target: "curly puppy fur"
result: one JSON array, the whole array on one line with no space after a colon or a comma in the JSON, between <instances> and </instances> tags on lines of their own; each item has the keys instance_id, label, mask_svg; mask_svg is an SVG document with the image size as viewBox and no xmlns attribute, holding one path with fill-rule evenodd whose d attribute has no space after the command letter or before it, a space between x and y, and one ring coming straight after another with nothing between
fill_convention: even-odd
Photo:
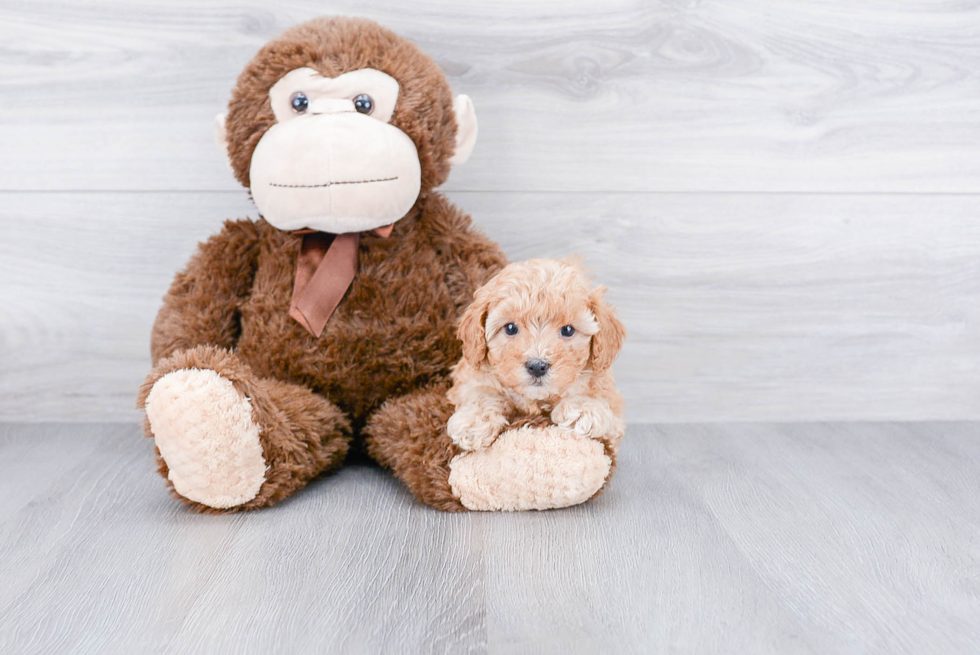
<instances>
[{"instance_id":1,"label":"curly puppy fur","mask_svg":"<svg viewBox=\"0 0 980 655\"><path fill-rule=\"evenodd\" d=\"M269 88L287 71L306 66L330 77L368 66L397 78L402 87L392 123L413 139L422 165L422 190L411 212L395 224L391 237L361 236L357 276L319 338L313 337L288 314L302 237L275 229L264 220L228 221L221 232L202 244L185 269L176 276L155 322L150 343L154 367L142 387L137 406L144 407L154 383L173 371L211 369L232 382L243 398L249 400L268 470L258 496L244 504L221 511L176 495L198 512L235 511L272 505L343 461L347 449L363 449L362 434L379 444L367 449L404 478L422 477L448 462L452 450L447 445L432 465L430 447L420 443L421 434L397 418L414 413L439 416L446 399L415 392L448 382L449 372L461 354L455 326L475 290L506 263L498 246L472 227L470 218L432 190L446 179L455 145L456 127L449 84L435 63L410 42L366 19L317 19L289 30L262 48L241 74L233 93L226 125L230 160L239 181L247 187L252 150L275 120L268 99ZM445 479L420 497L437 506L453 504L442 495ZM369 419L385 402L387 414L363 430ZM159 472L167 478L167 464L159 457ZM153 436L149 421L145 421L145 435Z\"/></svg>"},{"instance_id":2,"label":"curly puppy fur","mask_svg":"<svg viewBox=\"0 0 980 655\"><path fill-rule=\"evenodd\" d=\"M458 334L463 344L464 356L452 373L453 385L447 397L456 408L446 428L452 441L463 450L487 449L507 426L516 421L533 421L539 417L549 417L554 424L573 431L578 435L602 441L613 457L626 428L622 416L623 401L616 388L610 368L625 339L625 329L603 297L605 287L590 288L590 281L576 262L540 259L510 264L476 292L474 301L462 318Z\"/></svg>"}]
</instances>

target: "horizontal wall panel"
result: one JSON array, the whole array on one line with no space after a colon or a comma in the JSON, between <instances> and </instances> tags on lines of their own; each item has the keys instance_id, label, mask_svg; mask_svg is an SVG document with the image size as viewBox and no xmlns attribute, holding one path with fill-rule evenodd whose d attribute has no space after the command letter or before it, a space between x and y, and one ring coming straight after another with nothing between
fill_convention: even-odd
<instances>
[{"instance_id":1,"label":"horizontal wall panel","mask_svg":"<svg viewBox=\"0 0 980 655\"><path fill-rule=\"evenodd\" d=\"M470 164L454 172L449 188L456 190L605 191L980 192L980 7L975 3L812 0L775 5L761 1L656 2L563 0L456 3L443 1L235 2L87 0L72 3L7 0L0 8L4 48L0 52L0 190L232 190L236 186L213 142L213 116L224 108L239 71L261 45L292 24L325 13L371 16L419 43L446 71L455 90L473 96L480 121L480 139Z\"/></svg>"},{"instance_id":2,"label":"horizontal wall panel","mask_svg":"<svg viewBox=\"0 0 980 655\"><path fill-rule=\"evenodd\" d=\"M616 304L631 334L616 367L631 421L980 419L980 195L592 194L455 192L450 195L514 258L580 254ZM245 192L123 193L63 193L0 193L0 420L114 421L135 419L134 391L149 367L148 334L163 293L198 241L218 229L223 219L256 215Z\"/></svg>"}]
</instances>

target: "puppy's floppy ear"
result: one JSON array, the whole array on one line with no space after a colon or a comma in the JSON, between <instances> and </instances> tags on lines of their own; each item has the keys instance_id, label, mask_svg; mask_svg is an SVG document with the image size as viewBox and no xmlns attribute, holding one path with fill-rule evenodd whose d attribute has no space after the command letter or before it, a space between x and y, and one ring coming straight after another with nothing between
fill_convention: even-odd
<instances>
[{"instance_id":1,"label":"puppy's floppy ear","mask_svg":"<svg viewBox=\"0 0 980 655\"><path fill-rule=\"evenodd\" d=\"M625 327L617 317L614 309L604 300L605 286L599 286L590 292L589 299L590 308L594 315L598 324L598 332L592 336L591 349L591 359L593 371L599 373L609 369L619 353L626 335Z\"/></svg>"},{"instance_id":2,"label":"puppy's floppy ear","mask_svg":"<svg viewBox=\"0 0 980 655\"><path fill-rule=\"evenodd\" d=\"M457 334L462 343L463 356L472 366L477 367L486 359L488 350L486 340L485 325L490 303L491 296L487 285L477 290L471 303L462 316Z\"/></svg>"}]
</instances>

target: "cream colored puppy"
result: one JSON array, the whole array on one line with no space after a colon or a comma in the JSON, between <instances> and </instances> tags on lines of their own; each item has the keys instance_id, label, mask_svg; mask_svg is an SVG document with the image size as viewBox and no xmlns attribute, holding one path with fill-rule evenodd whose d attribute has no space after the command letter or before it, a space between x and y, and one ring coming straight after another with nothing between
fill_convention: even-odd
<instances>
[{"instance_id":1,"label":"cream colored puppy","mask_svg":"<svg viewBox=\"0 0 980 655\"><path fill-rule=\"evenodd\" d=\"M507 426L515 422L542 417L581 436L603 441L615 451L625 430L622 399L615 386L610 368L621 348L626 330L604 298L605 287L590 288L590 281L575 260L540 259L510 264L476 292L472 303L462 317L459 332L464 354L452 374L454 384L447 396L456 408L446 427L451 438L463 450L476 450L488 447Z\"/></svg>"}]
</instances>

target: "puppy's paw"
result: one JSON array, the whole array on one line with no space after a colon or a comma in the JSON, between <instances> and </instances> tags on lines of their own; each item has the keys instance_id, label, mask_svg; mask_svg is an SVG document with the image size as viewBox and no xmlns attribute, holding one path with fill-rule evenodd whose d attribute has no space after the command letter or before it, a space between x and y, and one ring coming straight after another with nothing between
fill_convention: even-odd
<instances>
[{"instance_id":1,"label":"puppy's paw","mask_svg":"<svg viewBox=\"0 0 980 655\"><path fill-rule=\"evenodd\" d=\"M462 406L450 417L447 426L447 432L454 443L464 450L477 450L485 448L492 444L508 422L504 416L496 412L478 407Z\"/></svg>"},{"instance_id":2,"label":"puppy's paw","mask_svg":"<svg viewBox=\"0 0 980 655\"><path fill-rule=\"evenodd\" d=\"M613 431L617 421L615 414L606 402L593 399L567 399L558 403L551 413L552 421L558 426L569 430L582 437L595 439L608 438L609 434Z\"/></svg>"}]
</instances>

